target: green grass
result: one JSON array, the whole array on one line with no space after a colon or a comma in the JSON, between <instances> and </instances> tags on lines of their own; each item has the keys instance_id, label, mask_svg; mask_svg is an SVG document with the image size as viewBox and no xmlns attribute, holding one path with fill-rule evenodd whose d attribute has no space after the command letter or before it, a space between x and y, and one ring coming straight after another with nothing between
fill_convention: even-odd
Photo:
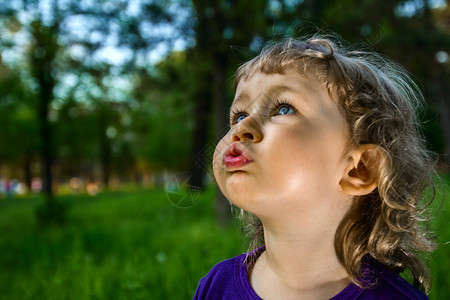
<instances>
[{"instance_id":1,"label":"green grass","mask_svg":"<svg viewBox=\"0 0 450 300\"><path fill-rule=\"evenodd\" d=\"M450 295L450 212L450 173L443 177L442 184L437 188L438 192L435 200L431 207L432 225L432 229L437 237L438 247L436 251L432 253L426 263L431 269L433 281L430 296L429 294L431 300L449 299Z\"/></svg>"},{"instance_id":2,"label":"green grass","mask_svg":"<svg viewBox=\"0 0 450 300\"><path fill-rule=\"evenodd\" d=\"M40 199L0 199L0 299L191 299L200 278L218 261L238 254L242 250L239 225L220 228L214 222L212 202L213 190L204 194L195 206L184 209L173 206L168 200L164 191L139 191L123 193L106 193L96 197L82 196L66 196L61 200L71 205L67 225L60 228L41 228L35 223L34 208Z\"/></svg>"},{"instance_id":3,"label":"green grass","mask_svg":"<svg viewBox=\"0 0 450 300\"><path fill-rule=\"evenodd\" d=\"M215 263L243 252L245 247L240 236L240 227L237 221L224 228L217 225L214 219L214 189L203 193L195 206L182 209L171 204L163 190L145 190L103 193L93 197L85 195L58 197L70 206L67 224L60 227L40 227L35 220L35 209L42 200L38 197L11 199L0 198L0 299L169 299L191 299L199 280ZM450 203L442 201L442 195L433 205L433 227L439 238L440 248L428 258L434 278L431 299L444 299L448 298L450 261Z\"/></svg>"}]
</instances>

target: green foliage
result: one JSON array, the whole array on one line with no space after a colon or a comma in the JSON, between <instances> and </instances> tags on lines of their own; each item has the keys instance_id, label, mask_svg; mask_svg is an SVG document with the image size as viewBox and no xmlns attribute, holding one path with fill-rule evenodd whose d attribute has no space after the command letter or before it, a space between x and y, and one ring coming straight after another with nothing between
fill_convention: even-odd
<instances>
[{"instance_id":1,"label":"green foliage","mask_svg":"<svg viewBox=\"0 0 450 300\"><path fill-rule=\"evenodd\" d=\"M20 80L19 74L0 63L0 73L2 74L0 80L0 128L3 129L0 135L0 162L13 162L20 163L22 159L26 156L36 155L39 143L37 137L38 128L37 123L37 118L35 114L35 100L34 95L29 92Z\"/></svg>"},{"instance_id":2,"label":"green foliage","mask_svg":"<svg viewBox=\"0 0 450 300\"><path fill-rule=\"evenodd\" d=\"M85 195L59 197L58 200L72 207L66 224L62 227L40 227L34 218L34 209L43 199L35 197L14 199L0 199L0 291L0 299L47 299L191 299L200 278L206 274L213 265L222 260L243 253L246 248L240 236L240 227L237 220L229 227L221 228L216 224L213 207L214 189L208 189L194 206L183 209L173 206L163 190L144 190L106 193L93 197ZM433 228L439 237L439 248L426 261L431 267L434 281L430 299L445 299L448 294L449 275L450 203L441 198L432 203ZM445 182L450 183L449 177Z\"/></svg>"},{"instance_id":3,"label":"green foliage","mask_svg":"<svg viewBox=\"0 0 450 300\"><path fill-rule=\"evenodd\" d=\"M193 123L196 116L193 113L193 104L196 100L191 98L190 90L191 80L190 73L194 67L186 58L186 52L173 52L167 59L156 65L151 78L139 76L134 93L140 104L138 108L132 111L133 127L136 138L132 144L136 157L148 161L152 168L157 170L166 169L180 170L188 168L192 136Z\"/></svg>"},{"instance_id":4,"label":"green foliage","mask_svg":"<svg viewBox=\"0 0 450 300\"><path fill-rule=\"evenodd\" d=\"M85 103L71 100L64 103L58 111L58 120L54 123L55 143L55 148L58 150L57 155L63 162L70 173L77 174L74 169L82 164L83 161L93 163L99 157L98 142L100 134L97 130L92 130L98 128L98 114Z\"/></svg>"}]
</instances>

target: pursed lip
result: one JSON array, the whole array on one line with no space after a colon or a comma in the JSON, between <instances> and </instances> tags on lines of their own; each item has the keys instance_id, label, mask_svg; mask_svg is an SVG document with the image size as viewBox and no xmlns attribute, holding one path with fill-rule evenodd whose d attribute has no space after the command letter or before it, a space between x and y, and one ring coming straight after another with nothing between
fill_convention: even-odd
<instances>
[{"instance_id":1,"label":"pursed lip","mask_svg":"<svg viewBox=\"0 0 450 300\"><path fill-rule=\"evenodd\" d=\"M253 161L251 157L246 153L238 143L232 143L225 153L223 157L223 161L227 169L236 169L241 167Z\"/></svg>"}]
</instances>

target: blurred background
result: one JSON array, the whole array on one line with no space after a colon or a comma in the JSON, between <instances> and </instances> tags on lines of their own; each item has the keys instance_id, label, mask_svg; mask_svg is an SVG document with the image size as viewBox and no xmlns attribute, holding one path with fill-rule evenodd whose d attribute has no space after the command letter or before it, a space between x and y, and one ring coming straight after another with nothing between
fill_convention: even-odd
<instances>
[{"instance_id":1,"label":"blurred background","mask_svg":"<svg viewBox=\"0 0 450 300\"><path fill-rule=\"evenodd\" d=\"M450 162L450 7L446 0L358 0L259 0L253 1L159 0L0 0L0 231L0 299L190 299L201 277L218 261L246 251L246 243L241 237L239 222L230 214L230 207L217 190L211 175L210 164L216 142L227 128L228 108L233 96L231 87L234 73L237 67L260 51L265 42L285 36L335 32L351 45L372 49L402 64L424 92L426 105L420 114L429 148L438 154L438 168L443 180L438 185L437 199L432 206L432 229L438 237L439 250L425 258L434 276L431 299L443 299L450 295L449 204L444 202Z\"/></svg>"}]
</instances>

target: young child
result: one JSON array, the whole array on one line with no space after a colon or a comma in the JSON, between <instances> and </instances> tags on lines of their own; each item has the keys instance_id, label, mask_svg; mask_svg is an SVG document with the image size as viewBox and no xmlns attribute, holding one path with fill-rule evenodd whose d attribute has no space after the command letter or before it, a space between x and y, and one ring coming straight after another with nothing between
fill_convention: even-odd
<instances>
[{"instance_id":1,"label":"young child","mask_svg":"<svg viewBox=\"0 0 450 300\"><path fill-rule=\"evenodd\" d=\"M421 95L416 86L399 66L372 53L346 51L329 39L317 37L303 41L289 38L266 46L260 54L239 68L235 80L235 97L230 110L230 132L218 143L213 160L214 175L221 190L228 199L253 219L249 224L253 241L250 252L219 263L200 282L193 299L425 299L430 286L429 271L417 256L416 251L431 251L434 246L420 226L422 220L420 201L422 192L430 182L433 165L418 130L415 110L421 102ZM397 274L406 270L413 280L413 286Z\"/></svg>"}]
</instances>

